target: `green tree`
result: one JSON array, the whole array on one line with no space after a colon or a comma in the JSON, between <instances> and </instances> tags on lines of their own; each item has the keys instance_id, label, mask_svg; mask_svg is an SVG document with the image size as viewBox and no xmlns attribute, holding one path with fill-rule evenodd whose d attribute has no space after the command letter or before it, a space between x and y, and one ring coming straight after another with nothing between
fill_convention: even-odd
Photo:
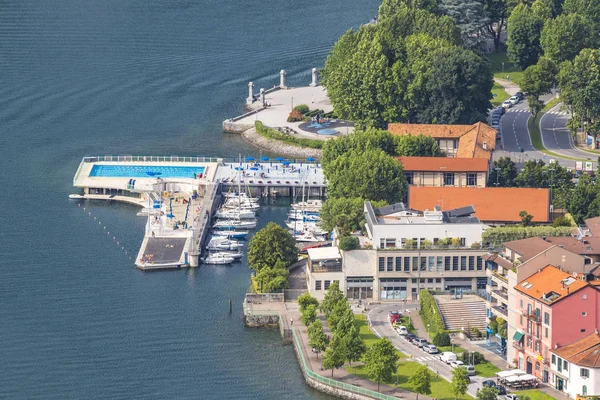
<instances>
[{"instance_id":1,"label":"green tree","mask_svg":"<svg viewBox=\"0 0 600 400\"><path fill-rule=\"evenodd\" d=\"M343 335L347 329L349 329L348 321L351 325L354 321L354 317L347 301L344 296L344 298L336 303L333 309L326 317L327 321L332 333L338 333L338 327L341 321L345 323L341 326L342 330L339 335ZM350 320L347 319L348 315L350 318Z\"/></svg>"},{"instance_id":2,"label":"green tree","mask_svg":"<svg viewBox=\"0 0 600 400\"><path fill-rule=\"evenodd\" d=\"M561 14L555 18L546 21L541 33L540 42L545 56L558 63L567 60L572 60L582 49L594 47L596 43L595 32L593 22L586 16L575 14Z\"/></svg>"},{"instance_id":3,"label":"green tree","mask_svg":"<svg viewBox=\"0 0 600 400\"><path fill-rule=\"evenodd\" d=\"M514 180L514 185L518 187L528 187L532 188L539 187L548 187L547 181L546 174L544 174L545 167L545 163L541 160L530 160L525 163L524 167Z\"/></svg>"},{"instance_id":4,"label":"green tree","mask_svg":"<svg viewBox=\"0 0 600 400\"><path fill-rule=\"evenodd\" d=\"M583 49L575 58L572 62L568 61L560 65L559 79L561 91L561 99L572 108L574 114L578 117L579 121L600 120L600 50Z\"/></svg>"},{"instance_id":5,"label":"green tree","mask_svg":"<svg viewBox=\"0 0 600 400\"><path fill-rule=\"evenodd\" d=\"M431 157L440 157L444 156L435 138L421 134L416 134L414 135L407 135L397 136L397 140L398 144L396 152L399 156L408 156Z\"/></svg>"},{"instance_id":6,"label":"green tree","mask_svg":"<svg viewBox=\"0 0 600 400\"><path fill-rule=\"evenodd\" d=\"M365 369L371 379L378 383L378 390L379 392L381 382L386 383L391 382L393 374L397 371L398 354L391 341L386 338L376 341L366 352L364 357L365 365Z\"/></svg>"},{"instance_id":7,"label":"green tree","mask_svg":"<svg viewBox=\"0 0 600 400\"><path fill-rule=\"evenodd\" d=\"M382 19L395 15L401 8L408 7L418 9L426 10L432 12L436 12L438 8L439 0L384 0L379 8L379 18Z\"/></svg>"},{"instance_id":8,"label":"green tree","mask_svg":"<svg viewBox=\"0 0 600 400\"><path fill-rule=\"evenodd\" d=\"M332 339L323 356L323 361L322 365L323 369L332 371L332 377L333 379L334 370L340 368L344 365L345 359L345 349L343 348L343 344L340 338L335 334L333 334Z\"/></svg>"},{"instance_id":9,"label":"green tree","mask_svg":"<svg viewBox=\"0 0 600 400\"><path fill-rule=\"evenodd\" d=\"M460 32L462 42L465 47L470 48L474 48L479 45L481 40L480 36L480 32L482 28L489 24L489 20L484 9L483 2L475 0L441 0L439 7L440 12L452 18Z\"/></svg>"},{"instance_id":10,"label":"green tree","mask_svg":"<svg viewBox=\"0 0 600 400\"><path fill-rule=\"evenodd\" d=\"M288 286L289 271L285 268L277 267L270 267L266 266L257 271L254 279L259 284L258 291L261 293L268 293L279 292Z\"/></svg>"},{"instance_id":11,"label":"green tree","mask_svg":"<svg viewBox=\"0 0 600 400\"><path fill-rule=\"evenodd\" d=\"M308 326L315 322L317 318L317 309L315 305L311 304L304 308L304 309L301 313L301 322L306 326Z\"/></svg>"},{"instance_id":12,"label":"green tree","mask_svg":"<svg viewBox=\"0 0 600 400\"><path fill-rule=\"evenodd\" d=\"M353 133L336 138L332 140L328 140L323 147L323 152L322 165L326 168L332 160L350 152L357 151L363 151L367 149L378 149L383 150L386 154L394 156L396 152L398 137L391 134L389 131L375 128L368 128L364 130L357 130Z\"/></svg>"},{"instance_id":13,"label":"green tree","mask_svg":"<svg viewBox=\"0 0 600 400\"><path fill-rule=\"evenodd\" d=\"M450 346L451 344L451 339L448 333L444 331L437 333L433 338L433 344L438 347L446 346Z\"/></svg>"},{"instance_id":14,"label":"green tree","mask_svg":"<svg viewBox=\"0 0 600 400\"><path fill-rule=\"evenodd\" d=\"M554 227L570 227L571 225L571 220L568 218L564 216L561 216L553 220L552 225Z\"/></svg>"},{"instance_id":15,"label":"green tree","mask_svg":"<svg viewBox=\"0 0 600 400\"><path fill-rule=\"evenodd\" d=\"M510 16L509 8L507 4L507 0L482 0L488 22L482 30L483 34L492 39L494 44L494 52L500 52L500 41L502 34L506 27L507 18Z\"/></svg>"},{"instance_id":16,"label":"green tree","mask_svg":"<svg viewBox=\"0 0 600 400\"><path fill-rule=\"evenodd\" d=\"M325 351L328 344L327 336L324 332L323 327L321 320L318 319L308 327L309 344L316 353L318 358L318 353Z\"/></svg>"},{"instance_id":17,"label":"green tree","mask_svg":"<svg viewBox=\"0 0 600 400\"><path fill-rule=\"evenodd\" d=\"M337 304L341 302L346 302L345 296L339 288L339 284L337 281L333 281L330 285L320 305L320 309L323 313L327 320L333 311Z\"/></svg>"},{"instance_id":18,"label":"green tree","mask_svg":"<svg viewBox=\"0 0 600 400\"><path fill-rule=\"evenodd\" d=\"M360 335L359 327L354 323L342 338L343 343L343 347L345 350L345 358L351 366L353 361L359 360L362 355L366 352L366 347Z\"/></svg>"},{"instance_id":19,"label":"green tree","mask_svg":"<svg viewBox=\"0 0 600 400\"><path fill-rule=\"evenodd\" d=\"M490 176L488 182L488 186L508 187L512 187L514 185L514 181L518 174L518 169L517 171L516 164L508 157L502 157L493 162L493 167L491 170Z\"/></svg>"},{"instance_id":20,"label":"green tree","mask_svg":"<svg viewBox=\"0 0 600 400\"><path fill-rule=\"evenodd\" d=\"M421 394L426 395L431 393L431 373L426 365L420 365L415 372L409 379L409 383L417 394L417 400L418 400L418 395Z\"/></svg>"},{"instance_id":21,"label":"green tree","mask_svg":"<svg viewBox=\"0 0 600 400\"><path fill-rule=\"evenodd\" d=\"M466 368L454 368L452 372L452 378L451 385L452 392L455 396L455 399L466 394L470 380L469 380Z\"/></svg>"},{"instance_id":22,"label":"green tree","mask_svg":"<svg viewBox=\"0 0 600 400\"><path fill-rule=\"evenodd\" d=\"M311 296L309 292L306 292L299 296L297 300L299 307L299 308L301 312L305 310L309 305L313 305L316 307L320 306L318 301L315 297Z\"/></svg>"},{"instance_id":23,"label":"green tree","mask_svg":"<svg viewBox=\"0 0 600 400\"><path fill-rule=\"evenodd\" d=\"M536 63L542 51L540 41L541 32L544 25L544 17L535 12L533 9L525 4L521 3L513 9L508 19L507 36L508 57L518 66L522 69L524 69Z\"/></svg>"},{"instance_id":24,"label":"green tree","mask_svg":"<svg viewBox=\"0 0 600 400\"><path fill-rule=\"evenodd\" d=\"M523 210L519 212L519 215L522 221L522 226L526 227L531 225L531 222L533 218L533 215L529 214L526 210Z\"/></svg>"},{"instance_id":25,"label":"green tree","mask_svg":"<svg viewBox=\"0 0 600 400\"><path fill-rule=\"evenodd\" d=\"M550 92L555 82L555 78L558 73L558 68L553 61L542 56L537 63L537 64L529 66L524 72L521 88L527 96L531 113L535 118L538 112L543 108L543 103L539 100L540 96Z\"/></svg>"},{"instance_id":26,"label":"green tree","mask_svg":"<svg viewBox=\"0 0 600 400\"><path fill-rule=\"evenodd\" d=\"M476 397L477 400L495 400L497 399L498 391L495 387L487 386L483 386L483 387L477 390Z\"/></svg>"},{"instance_id":27,"label":"green tree","mask_svg":"<svg viewBox=\"0 0 600 400\"><path fill-rule=\"evenodd\" d=\"M331 231L336 227L338 227L340 235L344 236L361 229L361 224L364 219L364 199L356 197L328 197L323 204L321 211L322 227L327 231ZM387 203L384 201L370 202L375 209L383 206Z\"/></svg>"},{"instance_id":28,"label":"green tree","mask_svg":"<svg viewBox=\"0 0 600 400\"><path fill-rule=\"evenodd\" d=\"M346 251L357 250L355 249L360 249L360 241L358 237L354 236L345 236L340 238L338 247L339 246L340 250Z\"/></svg>"},{"instance_id":29,"label":"green tree","mask_svg":"<svg viewBox=\"0 0 600 400\"><path fill-rule=\"evenodd\" d=\"M589 175L585 174L580 176L577 184L570 197L568 208L569 212L573 217L577 224L582 224L585 219L596 216L597 204L598 204L597 199L600 191L597 183L594 183Z\"/></svg>"},{"instance_id":30,"label":"green tree","mask_svg":"<svg viewBox=\"0 0 600 400\"><path fill-rule=\"evenodd\" d=\"M266 227L258 231L250 241L248 248L248 261L250 268L258 272L262 269L268 267L274 267L278 265L284 268L289 266L297 261L297 250L295 246L295 242L288 230L273 222L269 222Z\"/></svg>"},{"instance_id":31,"label":"green tree","mask_svg":"<svg viewBox=\"0 0 600 400\"><path fill-rule=\"evenodd\" d=\"M600 22L600 2L596 0L565 0L563 6L562 6L564 14L575 14L582 15L586 16L593 21L596 26L596 31Z\"/></svg>"},{"instance_id":32,"label":"green tree","mask_svg":"<svg viewBox=\"0 0 600 400\"><path fill-rule=\"evenodd\" d=\"M329 197L361 198L365 199L386 201L390 204L400 201L404 198L407 190L407 184L401 165L393 158L382 151L375 149L345 154L332 161L325 170L328 181L328 193Z\"/></svg>"}]
</instances>

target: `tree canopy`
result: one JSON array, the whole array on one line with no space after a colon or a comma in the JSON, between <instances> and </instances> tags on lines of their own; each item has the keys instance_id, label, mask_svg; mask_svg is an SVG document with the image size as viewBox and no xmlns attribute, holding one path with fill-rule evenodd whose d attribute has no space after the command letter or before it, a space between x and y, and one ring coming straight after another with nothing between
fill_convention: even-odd
<instances>
[{"instance_id":1,"label":"tree canopy","mask_svg":"<svg viewBox=\"0 0 600 400\"><path fill-rule=\"evenodd\" d=\"M518 171L514 162L508 157L502 157L493 162L493 167L491 171L489 179L488 186L509 187L513 186L514 179L517 177Z\"/></svg>"},{"instance_id":2,"label":"tree canopy","mask_svg":"<svg viewBox=\"0 0 600 400\"><path fill-rule=\"evenodd\" d=\"M482 386L481 388L477 390L476 396L476 400L495 400L497 399L498 391L496 387L490 386Z\"/></svg>"},{"instance_id":3,"label":"tree canopy","mask_svg":"<svg viewBox=\"0 0 600 400\"><path fill-rule=\"evenodd\" d=\"M345 361L345 350L343 346L344 345L341 339L337 334L333 334L331 341L328 346L323 357L323 361L322 365L323 369L330 370L332 371L332 377L333 379L334 370L340 368L344 365Z\"/></svg>"},{"instance_id":4,"label":"tree canopy","mask_svg":"<svg viewBox=\"0 0 600 400\"><path fill-rule=\"evenodd\" d=\"M336 280L330 284L330 285L320 305L320 309L323 313L326 319L329 319L330 314L332 313L336 305L340 302L345 300L344 294L342 292L339 288L339 284Z\"/></svg>"},{"instance_id":5,"label":"tree canopy","mask_svg":"<svg viewBox=\"0 0 600 400\"><path fill-rule=\"evenodd\" d=\"M248 248L248 260L250 268L259 272L262 268L276 266L286 268L297 261L297 250L295 246L295 242L288 230L273 222L269 222L267 226L258 231L250 241Z\"/></svg>"},{"instance_id":6,"label":"tree canopy","mask_svg":"<svg viewBox=\"0 0 600 400\"><path fill-rule=\"evenodd\" d=\"M309 339L309 344L316 352L318 358L318 353L325 351L328 344L328 340L323 328L321 320L317 319L307 328Z\"/></svg>"},{"instance_id":7,"label":"tree canopy","mask_svg":"<svg viewBox=\"0 0 600 400\"><path fill-rule=\"evenodd\" d=\"M523 80L521 83L521 88L525 93L529 102L529 107L534 117L539 113L543 106L542 102L540 100L540 96L547 93L550 93L558 75L558 67L553 61L542 56L535 65L530 65L523 74Z\"/></svg>"},{"instance_id":8,"label":"tree canopy","mask_svg":"<svg viewBox=\"0 0 600 400\"><path fill-rule=\"evenodd\" d=\"M365 365L365 369L371 379L378 383L378 390L379 390L381 382L386 383L391 382L393 374L397 371L398 354L391 341L386 338L376 341L367 351L364 357Z\"/></svg>"},{"instance_id":9,"label":"tree canopy","mask_svg":"<svg viewBox=\"0 0 600 400\"><path fill-rule=\"evenodd\" d=\"M417 369L409 379L409 383L411 384L414 390L417 394L417 400L418 400L418 395L422 394L426 395L431 393L431 373L426 365L420 365Z\"/></svg>"},{"instance_id":10,"label":"tree canopy","mask_svg":"<svg viewBox=\"0 0 600 400\"><path fill-rule=\"evenodd\" d=\"M454 368L452 372L452 376L451 387L452 391L456 398L463 395L467 393L469 382L470 382L466 368Z\"/></svg>"},{"instance_id":11,"label":"tree canopy","mask_svg":"<svg viewBox=\"0 0 600 400\"><path fill-rule=\"evenodd\" d=\"M525 4L521 3L514 8L508 19L507 36L508 57L518 66L522 69L526 68L536 63L542 51L540 41L541 32L544 25L544 16L539 14L531 7Z\"/></svg>"},{"instance_id":12,"label":"tree canopy","mask_svg":"<svg viewBox=\"0 0 600 400\"><path fill-rule=\"evenodd\" d=\"M586 16L578 14L560 14L556 18L547 20L545 23L541 33L540 42L545 56L558 63L567 60L572 60L582 49L594 47L596 40L593 22Z\"/></svg>"},{"instance_id":13,"label":"tree canopy","mask_svg":"<svg viewBox=\"0 0 600 400\"><path fill-rule=\"evenodd\" d=\"M490 21L485 11L484 6L482 1L474 0L441 0L439 7L439 12L452 18L456 26L459 30L462 44L467 48L474 48L479 45L480 39L480 33L483 28L488 25Z\"/></svg>"}]
</instances>

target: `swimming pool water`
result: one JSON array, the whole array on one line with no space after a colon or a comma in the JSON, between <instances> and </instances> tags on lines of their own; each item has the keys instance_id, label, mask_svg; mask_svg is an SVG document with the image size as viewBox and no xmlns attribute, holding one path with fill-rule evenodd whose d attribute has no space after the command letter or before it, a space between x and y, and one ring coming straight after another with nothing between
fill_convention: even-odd
<instances>
[{"instance_id":1,"label":"swimming pool water","mask_svg":"<svg viewBox=\"0 0 600 400\"><path fill-rule=\"evenodd\" d=\"M89 175L91 177L115 177L138 178L160 177L163 178L194 178L194 174L198 175L204 173L206 167L198 166L163 166L141 165L109 165L95 164Z\"/></svg>"}]
</instances>

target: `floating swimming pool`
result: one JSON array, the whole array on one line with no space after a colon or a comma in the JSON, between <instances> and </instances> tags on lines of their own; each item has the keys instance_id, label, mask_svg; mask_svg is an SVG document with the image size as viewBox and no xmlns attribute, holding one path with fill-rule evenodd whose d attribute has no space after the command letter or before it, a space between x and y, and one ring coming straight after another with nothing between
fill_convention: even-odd
<instances>
[{"instance_id":1,"label":"floating swimming pool","mask_svg":"<svg viewBox=\"0 0 600 400\"><path fill-rule=\"evenodd\" d=\"M171 178L193 178L200 174L204 174L205 167L199 166L168 166L136 165L109 165L95 164L92 169L89 175L91 177L113 177L136 178L148 178L152 177Z\"/></svg>"},{"instance_id":2,"label":"floating swimming pool","mask_svg":"<svg viewBox=\"0 0 600 400\"><path fill-rule=\"evenodd\" d=\"M338 133L338 131L334 129L321 129L317 131L317 134L322 135L334 135Z\"/></svg>"}]
</instances>

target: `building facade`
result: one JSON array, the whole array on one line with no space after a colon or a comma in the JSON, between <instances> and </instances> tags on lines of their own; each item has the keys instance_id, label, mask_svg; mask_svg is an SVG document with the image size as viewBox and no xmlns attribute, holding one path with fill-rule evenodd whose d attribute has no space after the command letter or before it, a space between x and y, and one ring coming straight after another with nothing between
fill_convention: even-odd
<instances>
[{"instance_id":1,"label":"building facade","mask_svg":"<svg viewBox=\"0 0 600 400\"><path fill-rule=\"evenodd\" d=\"M487 182L489 164L487 159L479 158L456 158L434 157L397 157L398 161L403 165L404 173L409 184L417 186L446 186L469 187L485 187Z\"/></svg>"},{"instance_id":2,"label":"building facade","mask_svg":"<svg viewBox=\"0 0 600 400\"><path fill-rule=\"evenodd\" d=\"M600 392L600 335L596 331L566 346L552 349L551 354L550 368L554 379L554 384L555 388L565 393L570 397L575 399L579 396L598 396Z\"/></svg>"}]
</instances>

